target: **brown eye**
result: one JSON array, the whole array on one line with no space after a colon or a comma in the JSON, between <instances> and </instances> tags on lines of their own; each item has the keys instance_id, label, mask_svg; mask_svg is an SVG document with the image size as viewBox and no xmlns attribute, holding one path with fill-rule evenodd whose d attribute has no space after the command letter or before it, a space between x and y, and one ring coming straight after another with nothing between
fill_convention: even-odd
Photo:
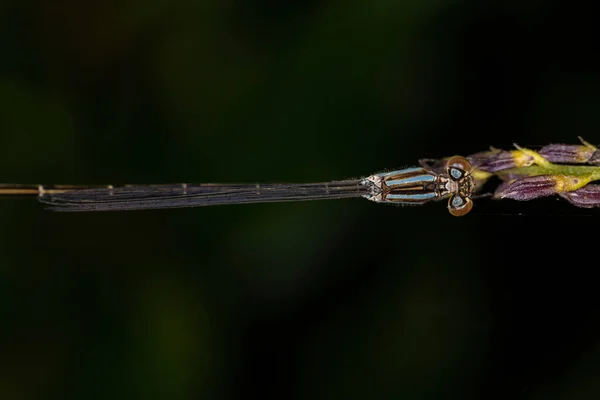
<instances>
[{"instance_id":1,"label":"brown eye","mask_svg":"<svg viewBox=\"0 0 600 400\"><path fill-rule=\"evenodd\" d=\"M459 195L454 195L449 199L448 206L449 212L454 216L463 216L467 214L473 207L473 203L469 197L463 197Z\"/></svg>"},{"instance_id":2,"label":"brown eye","mask_svg":"<svg viewBox=\"0 0 600 400\"><path fill-rule=\"evenodd\" d=\"M472 167L471 166L470 162L465 158L460 156L452 156L447 162L447 169L449 170L449 174L450 174L450 170L452 167L457 168L464 171L468 174L470 172Z\"/></svg>"}]
</instances>

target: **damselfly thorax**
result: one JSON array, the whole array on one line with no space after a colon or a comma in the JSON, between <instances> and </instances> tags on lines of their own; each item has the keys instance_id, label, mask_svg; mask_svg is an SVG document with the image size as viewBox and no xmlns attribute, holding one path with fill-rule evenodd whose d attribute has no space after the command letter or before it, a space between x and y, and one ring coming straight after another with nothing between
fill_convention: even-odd
<instances>
[{"instance_id":1,"label":"damselfly thorax","mask_svg":"<svg viewBox=\"0 0 600 400\"><path fill-rule=\"evenodd\" d=\"M448 198L448 208L450 213L455 216L461 216L467 214L471 209L473 205L471 198L475 185L474 179L471 175L471 166L468 160L459 156L454 156L448 160L445 173L439 173L423 168L418 167L371 175L364 180L364 184L370 186L371 192L367 199L376 202L404 204L415 204L420 205L430 201Z\"/></svg>"}]
</instances>

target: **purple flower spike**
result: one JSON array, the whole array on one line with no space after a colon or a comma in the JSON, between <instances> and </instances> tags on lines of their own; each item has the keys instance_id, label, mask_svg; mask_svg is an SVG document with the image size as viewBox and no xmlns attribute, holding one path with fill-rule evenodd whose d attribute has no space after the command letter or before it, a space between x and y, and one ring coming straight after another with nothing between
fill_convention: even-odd
<instances>
[{"instance_id":1,"label":"purple flower spike","mask_svg":"<svg viewBox=\"0 0 600 400\"><path fill-rule=\"evenodd\" d=\"M591 147L583 145L550 144L540 149L539 154L541 155L549 161L555 163L586 163L594 155L595 149Z\"/></svg>"},{"instance_id":2,"label":"purple flower spike","mask_svg":"<svg viewBox=\"0 0 600 400\"><path fill-rule=\"evenodd\" d=\"M550 175L540 175L538 176L526 177L508 184L500 186L494 195L497 198L507 198L520 201L526 201L538 198L550 196L558 193L557 186L557 182L554 176Z\"/></svg>"},{"instance_id":3,"label":"purple flower spike","mask_svg":"<svg viewBox=\"0 0 600 400\"><path fill-rule=\"evenodd\" d=\"M567 200L572 204L578 207L585 208L589 208L600 207L600 185L596 184L588 184L582 188L575 191L569 192L560 193L560 196Z\"/></svg>"},{"instance_id":4,"label":"purple flower spike","mask_svg":"<svg viewBox=\"0 0 600 400\"><path fill-rule=\"evenodd\" d=\"M487 172L492 173L516 167L517 165L515 157L511 152L503 150L493 150L491 151L483 152L474 154L468 157L468 159L472 164L472 165L480 170Z\"/></svg>"},{"instance_id":5,"label":"purple flower spike","mask_svg":"<svg viewBox=\"0 0 600 400\"><path fill-rule=\"evenodd\" d=\"M493 195L493 198L496 199L501 199L503 194L509 187L514 182L502 182L496 189Z\"/></svg>"}]
</instances>

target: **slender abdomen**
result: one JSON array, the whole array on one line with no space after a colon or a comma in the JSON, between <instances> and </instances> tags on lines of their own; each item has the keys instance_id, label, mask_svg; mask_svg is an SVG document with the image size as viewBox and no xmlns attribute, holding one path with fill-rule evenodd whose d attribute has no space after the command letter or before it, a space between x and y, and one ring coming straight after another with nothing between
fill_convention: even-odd
<instances>
[{"instance_id":1,"label":"slender abdomen","mask_svg":"<svg viewBox=\"0 0 600 400\"><path fill-rule=\"evenodd\" d=\"M63 185L49 185L27 184L0 184L0 197L8 196L25 197L41 197L47 194L63 193L69 191L85 188L89 188L91 186Z\"/></svg>"}]
</instances>

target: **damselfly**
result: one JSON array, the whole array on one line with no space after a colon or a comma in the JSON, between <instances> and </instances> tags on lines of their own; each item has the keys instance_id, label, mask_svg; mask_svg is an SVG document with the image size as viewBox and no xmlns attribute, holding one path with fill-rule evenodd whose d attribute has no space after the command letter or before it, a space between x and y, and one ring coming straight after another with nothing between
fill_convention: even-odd
<instances>
[{"instance_id":1,"label":"damselfly","mask_svg":"<svg viewBox=\"0 0 600 400\"><path fill-rule=\"evenodd\" d=\"M0 185L0 195L9 196L35 196L51 210L67 212L136 210L192 207L233 204L279 202L362 197L378 203L421 205L433 200L449 198L448 209L453 216L461 216L467 214L471 209L473 204L471 198L476 183L471 175L471 166L468 160L458 155L447 160L445 171L439 173L423 167L410 168L375 174L362 179L302 184L179 184L104 186L100 187L57 185Z\"/></svg>"}]
</instances>

